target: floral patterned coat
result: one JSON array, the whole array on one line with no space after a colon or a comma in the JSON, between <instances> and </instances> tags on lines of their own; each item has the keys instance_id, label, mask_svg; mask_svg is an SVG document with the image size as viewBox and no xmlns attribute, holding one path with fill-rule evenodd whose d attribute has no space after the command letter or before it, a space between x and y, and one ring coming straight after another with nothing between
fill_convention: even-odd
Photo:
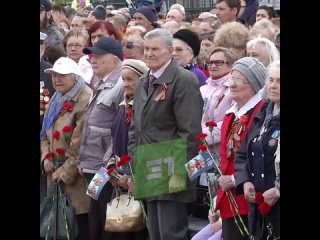
<instances>
[{"instance_id":1,"label":"floral patterned coat","mask_svg":"<svg viewBox=\"0 0 320 240\"><path fill-rule=\"evenodd\" d=\"M50 152L54 153L57 158L56 148L62 148L65 152L71 144L78 152L81 132L89 100L92 94L92 90L86 85L75 95L71 101L72 107L71 111L64 111L64 113L59 115L51 128L46 130L46 138L41 143L41 160L43 161L47 153ZM60 167L63 169L60 176L64 183L64 191L69 198L72 205L75 209L76 214L80 214L87 213L89 209L90 198L86 194L86 187L85 178L79 174L75 157L66 154L61 157L61 160L65 163ZM62 130L64 126L74 126L70 140L65 142L61 140ZM53 138L53 134L56 130L60 132L60 139L59 141ZM47 179L48 189L52 183L52 175L50 174Z\"/></svg>"}]
</instances>

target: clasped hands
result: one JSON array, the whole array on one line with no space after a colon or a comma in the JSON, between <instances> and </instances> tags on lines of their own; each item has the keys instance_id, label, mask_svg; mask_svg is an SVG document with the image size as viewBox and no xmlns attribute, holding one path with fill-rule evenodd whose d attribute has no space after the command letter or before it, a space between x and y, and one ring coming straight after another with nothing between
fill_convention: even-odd
<instances>
[{"instance_id":1,"label":"clasped hands","mask_svg":"<svg viewBox=\"0 0 320 240\"><path fill-rule=\"evenodd\" d=\"M279 199L279 191L276 187L272 187L274 188L271 188L262 193L263 198L264 196L264 200L269 206L273 206ZM255 198L255 188L252 182L245 182L243 186L244 192L244 196L247 201L251 203L256 203Z\"/></svg>"}]
</instances>

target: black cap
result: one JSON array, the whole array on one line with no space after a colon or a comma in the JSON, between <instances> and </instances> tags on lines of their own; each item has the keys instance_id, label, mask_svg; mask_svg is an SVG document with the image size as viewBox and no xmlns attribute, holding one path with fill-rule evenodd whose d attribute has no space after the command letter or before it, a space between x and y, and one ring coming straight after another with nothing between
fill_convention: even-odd
<instances>
[{"instance_id":1,"label":"black cap","mask_svg":"<svg viewBox=\"0 0 320 240\"><path fill-rule=\"evenodd\" d=\"M110 53L119 57L119 59L123 60L122 46L120 42L117 40L113 38L103 36L105 37L100 38L98 42L92 47L88 47L83 49L83 53L87 54L91 54L91 53L99 55Z\"/></svg>"},{"instance_id":2,"label":"black cap","mask_svg":"<svg viewBox=\"0 0 320 240\"><path fill-rule=\"evenodd\" d=\"M183 41L189 45L192 49L194 54L194 57L198 56L198 55L200 51L200 47L201 43L199 38L198 35L190 30L186 29L179 29L173 36L173 38L179 39Z\"/></svg>"},{"instance_id":3,"label":"black cap","mask_svg":"<svg viewBox=\"0 0 320 240\"><path fill-rule=\"evenodd\" d=\"M51 11L52 7L51 2L48 0L40 0L40 11L47 11L45 12Z\"/></svg>"}]
</instances>

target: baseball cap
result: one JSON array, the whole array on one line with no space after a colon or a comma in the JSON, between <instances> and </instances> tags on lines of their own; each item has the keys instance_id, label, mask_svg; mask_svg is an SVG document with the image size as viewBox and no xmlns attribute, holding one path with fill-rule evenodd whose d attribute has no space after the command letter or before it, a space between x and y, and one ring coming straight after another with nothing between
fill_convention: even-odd
<instances>
[{"instance_id":1,"label":"baseball cap","mask_svg":"<svg viewBox=\"0 0 320 240\"><path fill-rule=\"evenodd\" d=\"M99 55L110 53L119 57L119 59L123 60L122 46L120 42L117 40L113 38L103 36L105 37L100 38L98 42L92 47L88 47L83 49L83 53L87 54L91 54L91 53Z\"/></svg>"},{"instance_id":2,"label":"baseball cap","mask_svg":"<svg viewBox=\"0 0 320 240\"><path fill-rule=\"evenodd\" d=\"M52 68L45 69L44 72L46 73L50 73L55 72L61 74L75 74L81 77L82 77L82 75L79 67L76 62L69 58L65 57L60 57L54 64Z\"/></svg>"}]
</instances>

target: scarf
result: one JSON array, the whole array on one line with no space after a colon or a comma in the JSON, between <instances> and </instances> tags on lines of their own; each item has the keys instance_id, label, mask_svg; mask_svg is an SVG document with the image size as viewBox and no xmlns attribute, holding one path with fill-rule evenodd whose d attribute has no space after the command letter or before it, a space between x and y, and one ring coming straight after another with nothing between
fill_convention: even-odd
<instances>
[{"instance_id":1,"label":"scarf","mask_svg":"<svg viewBox=\"0 0 320 240\"><path fill-rule=\"evenodd\" d=\"M76 81L74 85L68 92L63 95L59 92L55 92L48 104L48 107L45 113L42 128L40 134L40 139L41 141L45 139L47 129L51 128L59 113L64 103L64 102L69 101L81 90L85 83L82 77L75 75Z\"/></svg>"}]
</instances>

